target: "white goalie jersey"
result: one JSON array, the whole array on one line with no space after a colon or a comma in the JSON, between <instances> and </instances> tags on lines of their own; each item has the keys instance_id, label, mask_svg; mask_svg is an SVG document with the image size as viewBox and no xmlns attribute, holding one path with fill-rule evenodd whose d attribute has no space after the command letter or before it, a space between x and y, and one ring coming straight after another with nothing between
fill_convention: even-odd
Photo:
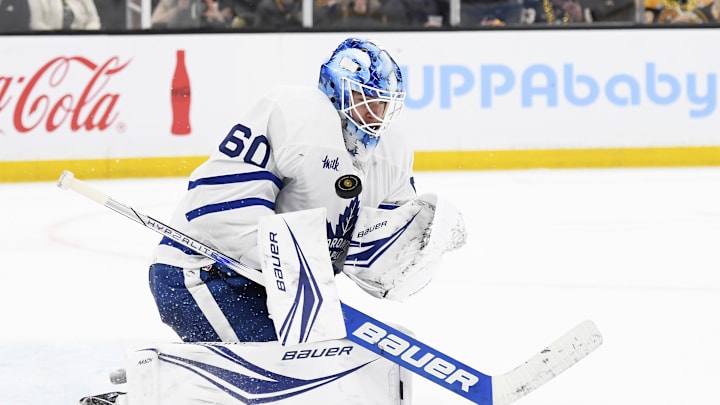
<instances>
[{"instance_id":1,"label":"white goalie jersey","mask_svg":"<svg viewBox=\"0 0 720 405\"><path fill-rule=\"evenodd\" d=\"M416 198L412 175L413 154L401 136L389 129L363 165L355 161L346 149L341 131L341 122L337 112L324 94L315 87L280 87L271 92L242 116L221 141L209 159L191 174L186 195L171 219L170 226L255 268L260 268L256 237L259 216L324 207L327 211L327 235L331 259L340 270L361 207L391 208ZM196 268L211 264L211 260L197 254L168 238L164 238L155 251L155 261L184 268ZM307 116L316 117L308 121Z\"/></svg>"}]
</instances>

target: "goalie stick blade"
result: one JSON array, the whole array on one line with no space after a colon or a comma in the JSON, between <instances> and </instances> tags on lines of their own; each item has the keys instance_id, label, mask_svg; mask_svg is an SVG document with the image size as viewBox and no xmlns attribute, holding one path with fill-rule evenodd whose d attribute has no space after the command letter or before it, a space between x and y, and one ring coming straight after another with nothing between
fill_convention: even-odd
<instances>
[{"instance_id":1,"label":"goalie stick blade","mask_svg":"<svg viewBox=\"0 0 720 405\"><path fill-rule=\"evenodd\" d=\"M520 366L511 371L500 376L492 377L493 405L506 405L511 403L533 391L581 360L601 345L603 341L603 337L593 322L588 320L581 323Z\"/></svg>"},{"instance_id":2,"label":"goalie stick blade","mask_svg":"<svg viewBox=\"0 0 720 405\"><path fill-rule=\"evenodd\" d=\"M348 339L421 376L477 404L484 405L507 405L528 394L584 358L602 344L602 337L599 331L591 321L585 321L568 332L522 365L507 373L497 376L487 375L433 348L395 328L341 303L348 333Z\"/></svg>"},{"instance_id":3,"label":"goalie stick blade","mask_svg":"<svg viewBox=\"0 0 720 405\"><path fill-rule=\"evenodd\" d=\"M492 405L492 381L491 377L451 357L396 328L382 322L345 304L341 303L346 325L348 339L418 375L477 404L486 405Z\"/></svg>"}]
</instances>

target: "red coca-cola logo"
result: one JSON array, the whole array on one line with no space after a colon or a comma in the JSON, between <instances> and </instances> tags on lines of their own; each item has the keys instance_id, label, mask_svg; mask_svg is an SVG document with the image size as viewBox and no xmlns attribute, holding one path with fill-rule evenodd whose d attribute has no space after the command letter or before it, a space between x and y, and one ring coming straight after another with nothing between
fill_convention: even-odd
<instances>
[{"instance_id":1,"label":"red coca-cola logo","mask_svg":"<svg viewBox=\"0 0 720 405\"><path fill-rule=\"evenodd\" d=\"M80 131L105 130L115 122L118 116L116 109L120 94L109 90L108 85L114 76L123 70L130 62L121 63L119 57L115 56L99 65L84 57L59 57L51 60L43 66L26 81L26 76L0 76L0 114L5 111L12 111L13 124L17 132L25 133L42 126L48 132L52 132L61 127L75 132ZM0 133L5 133L1 127Z\"/></svg>"}]
</instances>

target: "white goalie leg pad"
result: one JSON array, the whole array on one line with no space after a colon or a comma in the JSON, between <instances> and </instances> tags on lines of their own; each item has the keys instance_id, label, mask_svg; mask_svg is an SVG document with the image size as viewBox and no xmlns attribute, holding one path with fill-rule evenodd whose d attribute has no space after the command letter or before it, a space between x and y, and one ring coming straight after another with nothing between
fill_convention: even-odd
<instances>
[{"instance_id":1,"label":"white goalie leg pad","mask_svg":"<svg viewBox=\"0 0 720 405\"><path fill-rule=\"evenodd\" d=\"M419 291L430 282L437 269L442 255L463 245L466 239L466 233L463 219L456 207L432 194L428 194L392 210L384 210L365 207L361 208L344 265L343 272L367 292L376 297L402 301Z\"/></svg>"},{"instance_id":2,"label":"white goalie leg pad","mask_svg":"<svg viewBox=\"0 0 720 405\"><path fill-rule=\"evenodd\" d=\"M261 263L267 294L267 302L270 315L273 320L279 342L284 345L290 345L342 338L346 336L346 330L327 243L326 224L326 210L323 208L262 217L259 219L258 244L261 254Z\"/></svg>"},{"instance_id":3,"label":"white goalie leg pad","mask_svg":"<svg viewBox=\"0 0 720 405\"><path fill-rule=\"evenodd\" d=\"M411 380L403 381L410 373L392 362L346 339L339 339L287 347L275 342L253 343L169 343L127 352L127 387L128 403L132 405L229 405L252 404L303 405L312 404L335 405L411 405Z\"/></svg>"}]
</instances>

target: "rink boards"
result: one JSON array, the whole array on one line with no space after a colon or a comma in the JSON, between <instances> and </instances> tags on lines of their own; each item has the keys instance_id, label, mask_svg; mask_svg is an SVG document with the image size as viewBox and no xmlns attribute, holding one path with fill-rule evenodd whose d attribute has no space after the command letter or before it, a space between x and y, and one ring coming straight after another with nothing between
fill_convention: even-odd
<instances>
[{"instance_id":1,"label":"rink boards","mask_svg":"<svg viewBox=\"0 0 720 405\"><path fill-rule=\"evenodd\" d=\"M720 135L718 131L718 54L710 51L720 39L718 29L636 29L430 32L368 33L387 48L402 67L408 90L407 106L394 125L403 129L416 152L416 170L468 170L532 168L701 166L720 166ZM0 181L54 180L66 168L85 178L184 176L205 159L257 97L275 84L304 84L315 87L320 65L347 33L239 33L190 35L93 35L0 37ZM190 85L189 134L174 134L171 89L179 49L184 51Z\"/></svg>"}]
</instances>

